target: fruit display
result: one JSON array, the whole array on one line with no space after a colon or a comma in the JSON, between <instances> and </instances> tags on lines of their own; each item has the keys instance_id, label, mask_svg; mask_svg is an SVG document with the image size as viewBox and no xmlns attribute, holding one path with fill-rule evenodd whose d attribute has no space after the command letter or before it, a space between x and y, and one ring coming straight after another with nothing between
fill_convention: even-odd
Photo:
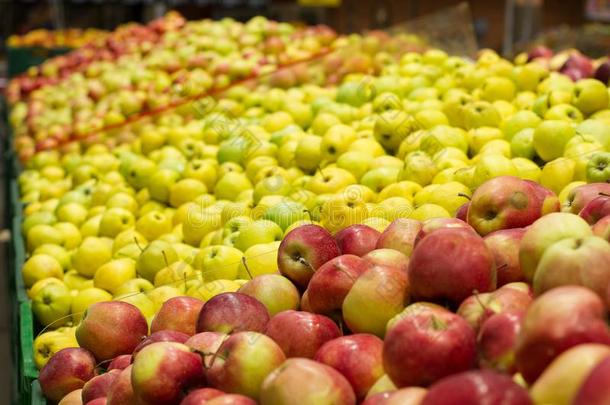
<instances>
[{"instance_id":1,"label":"fruit display","mask_svg":"<svg viewBox=\"0 0 610 405\"><path fill-rule=\"evenodd\" d=\"M61 47L74 48L78 48L92 42L103 41L108 34L107 31L93 28L83 29L70 28L65 30L57 30L37 29L30 31L23 35L11 35L7 41L7 45L11 47L33 47L56 48Z\"/></svg>"},{"instance_id":2,"label":"fruit display","mask_svg":"<svg viewBox=\"0 0 610 405\"><path fill-rule=\"evenodd\" d=\"M30 152L18 179L24 216L21 227L28 256L20 272L41 331L33 343L41 390L49 401L62 404L400 404L595 404L610 399L606 381L610 363L610 329L607 324L610 284L610 98L605 82L555 71L538 58L509 61L486 49L473 60L436 50L390 52L387 34L373 35L329 38L328 46L349 48L304 65L307 75L298 79L299 64L229 86L224 90L117 128L101 137ZM231 21L190 23L237 29L242 39L251 23L276 28L281 25L259 18L243 25ZM13 104L12 125L18 127L24 104ZM291 57L288 44L275 52L275 61ZM207 71L210 87L228 72ZM319 42L316 31L301 43Z\"/></svg>"}]
</instances>

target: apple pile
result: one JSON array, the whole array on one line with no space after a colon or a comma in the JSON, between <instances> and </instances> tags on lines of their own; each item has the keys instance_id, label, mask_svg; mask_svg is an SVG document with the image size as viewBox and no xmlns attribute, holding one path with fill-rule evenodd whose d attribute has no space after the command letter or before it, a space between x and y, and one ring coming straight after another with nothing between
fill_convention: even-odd
<instances>
[{"instance_id":1,"label":"apple pile","mask_svg":"<svg viewBox=\"0 0 610 405\"><path fill-rule=\"evenodd\" d=\"M89 43L103 41L109 33L107 31L93 28L81 29L73 28L62 30L57 30L35 29L23 35L10 35L7 41L7 46L12 47L33 47L56 48L64 47L73 48L79 48Z\"/></svg>"}]
</instances>

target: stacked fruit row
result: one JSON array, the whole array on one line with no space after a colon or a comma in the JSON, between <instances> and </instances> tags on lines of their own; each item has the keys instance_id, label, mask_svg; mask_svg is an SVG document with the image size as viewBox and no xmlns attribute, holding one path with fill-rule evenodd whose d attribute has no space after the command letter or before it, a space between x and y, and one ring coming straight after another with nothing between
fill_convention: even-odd
<instances>
[{"instance_id":1,"label":"stacked fruit row","mask_svg":"<svg viewBox=\"0 0 610 405\"><path fill-rule=\"evenodd\" d=\"M37 29L30 31L23 35L12 35L8 38L7 45L11 47L33 47L56 48L60 47L77 48L81 47L91 42L103 41L108 34L107 31L90 28L84 30L78 29L56 30Z\"/></svg>"},{"instance_id":2,"label":"stacked fruit row","mask_svg":"<svg viewBox=\"0 0 610 405\"><path fill-rule=\"evenodd\" d=\"M65 403L272 404L311 403L366 404L415 403L592 403L592 395L607 395L595 379L607 377L610 336L605 320L610 273L609 188L610 106L607 85L591 78L575 81L537 61L507 61L490 51L482 51L475 62L439 51L405 52L398 61L384 47L382 34L336 40L357 43L358 53L334 54L320 61L324 76L346 69L331 81L292 80L296 70L281 70L259 85L244 84L122 128L121 133L93 144L77 143L33 154L19 178L24 211L23 231L29 256L21 272L37 319L47 329L35 340L41 385L47 398Z\"/></svg>"}]
</instances>

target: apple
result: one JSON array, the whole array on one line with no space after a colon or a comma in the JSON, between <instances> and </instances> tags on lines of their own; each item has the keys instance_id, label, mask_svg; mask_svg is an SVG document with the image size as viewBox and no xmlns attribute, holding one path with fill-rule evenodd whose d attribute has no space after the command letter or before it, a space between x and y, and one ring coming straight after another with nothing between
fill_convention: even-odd
<instances>
[{"instance_id":1,"label":"apple","mask_svg":"<svg viewBox=\"0 0 610 405\"><path fill-rule=\"evenodd\" d=\"M472 231L474 234L474 229L467 223L463 221L456 218L432 218L424 221L422 227L419 232L418 232L414 242L414 246L425 237L431 233L439 229L452 228L466 229Z\"/></svg>"},{"instance_id":2,"label":"apple","mask_svg":"<svg viewBox=\"0 0 610 405\"><path fill-rule=\"evenodd\" d=\"M64 396L58 404L59 405L83 405L83 402L81 396L82 389L77 389Z\"/></svg>"},{"instance_id":3,"label":"apple","mask_svg":"<svg viewBox=\"0 0 610 405\"><path fill-rule=\"evenodd\" d=\"M312 360L299 358L293 358L287 360L267 376L262 384L260 394L260 403L268 405L292 404L295 398L299 398L299 404L304 405L332 404L341 405L352 405L356 403L356 397L348 381L337 371L333 368Z\"/></svg>"},{"instance_id":4,"label":"apple","mask_svg":"<svg viewBox=\"0 0 610 405\"><path fill-rule=\"evenodd\" d=\"M135 358L140 351L145 347L151 344L158 342L170 342L185 343L189 339L189 335L184 334L184 333L171 330L163 330L156 332L152 333L141 341L141 343L133 350L132 355Z\"/></svg>"},{"instance_id":5,"label":"apple","mask_svg":"<svg viewBox=\"0 0 610 405\"><path fill-rule=\"evenodd\" d=\"M226 394L219 390L212 388L200 388L192 391L180 402L180 405L203 405L208 403L212 399Z\"/></svg>"},{"instance_id":6,"label":"apple","mask_svg":"<svg viewBox=\"0 0 610 405\"><path fill-rule=\"evenodd\" d=\"M602 238L606 240L606 241L610 241L610 215L609 215L602 218L595 223L592 227L592 231L594 235Z\"/></svg>"},{"instance_id":7,"label":"apple","mask_svg":"<svg viewBox=\"0 0 610 405\"><path fill-rule=\"evenodd\" d=\"M382 357L383 341L375 335L367 334L354 334L354 335L338 337L323 344L317 351L313 359L331 367L340 372L350 383L358 399L362 400L376 381L384 374Z\"/></svg>"},{"instance_id":8,"label":"apple","mask_svg":"<svg viewBox=\"0 0 610 405\"><path fill-rule=\"evenodd\" d=\"M523 312L501 312L490 316L482 324L477 337L477 346L479 350L479 365L483 368L492 368L498 371L503 372L512 373L516 372L514 361L515 350L517 339L521 329L521 325L523 317Z\"/></svg>"},{"instance_id":9,"label":"apple","mask_svg":"<svg viewBox=\"0 0 610 405\"><path fill-rule=\"evenodd\" d=\"M229 335L218 332L203 332L191 336L184 344L203 357L204 364L205 368L209 367L210 361L217 353L219 348Z\"/></svg>"},{"instance_id":10,"label":"apple","mask_svg":"<svg viewBox=\"0 0 610 405\"><path fill-rule=\"evenodd\" d=\"M335 315L341 308L344 300L346 296L358 277L371 267L367 261L354 255L348 254L335 257L324 264L315 272L308 285L307 292L309 309L313 312L329 315Z\"/></svg>"},{"instance_id":11,"label":"apple","mask_svg":"<svg viewBox=\"0 0 610 405\"><path fill-rule=\"evenodd\" d=\"M109 364L107 368L107 371L114 370L114 369L123 370L129 366L131 364L133 355L129 354L123 354L125 355L120 355L114 358Z\"/></svg>"},{"instance_id":12,"label":"apple","mask_svg":"<svg viewBox=\"0 0 610 405\"><path fill-rule=\"evenodd\" d=\"M509 176L501 176L492 179L479 186L473 194L468 213L468 222L477 232L483 236L497 230L523 227L529 225L542 215L542 202L537 197L535 192L529 184L517 177Z\"/></svg>"},{"instance_id":13,"label":"apple","mask_svg":"<svg viewBox=\"0 0 610 405\"><path fill-rule=\"evenodd\" d=\"M610 215L610 197L604 195L600 195L587 203L582 209L579 213L580 218L581 217L591 225L593 225L599 220L603 217Z\"/></svg>"},{"instance_id":14,"label":"apple","mask_svg":"<svg viewBox=\"0 0 610 405\"><path fill-rule=\"evenodd\" d=\"M382 337L386 334L386 323L402 310L409 297L409 284L408 275L401 268L386 266L373 266L360 275L353 284L343 301L342 308L343 319L350 330L355 333L370 333Z\"/></svg>"},{"instance_id":15,"label":"apple","mask_svg":"<svg viewBox=\"0 0 610 405\"><path fill-rule=\"evenodd\" d=\"M64 283L47 283L41 287L39 291L35 293L32 298L32 311L40 323L46 326L52 324L57 327L61 326L70 321L71 307L73 299L69 289Z\"/></svg>"},{"instance_id":16,"label":"apple","mask_svg":"<svg viewBox=\"0 0 610 405\"><path fill-rule=\"evenodd\" d=\"M204 304L201 300L191 297L181 296L172 298L163 303L160 309L156 314L151 323L150 328L151 334L163 330L171 330L181 332L189 336L196 334L196 326L199 315Z\"/></svg>"},{"instance_id":17,"label":"apple","mask_svg":"<svg viewBox=\"0 0 610 405\"><path fill-rule=\"evenodd\" d=\"M244 284L238 291L239 292L250 296L261 302L267 309L271 317L280 312L291 309L295 310L298 309L300 298L297 288L285 277L278 274L263 274L255 277Z\"/></svg>"},{"instance_id":18,"label":"apple","mask_svg":"<svg viewBox=\"0 0 610 405\"><path fill-rule=\"evenodd\" d=\"M362 258L373 265L378 266L382 266L395 267L407 273L408 269L409 258L405 255L397 250L386 248L378 248L366 254Z\"/></svg>"},{"instance_id":19,"label":"apple","mask_svg":"<svg viewBox=\"0 0 610 405\"><path fill-rule=\"evenodd\" d=\"M235 242L235 247L244 252L250 247L258 244L267 243L275 241L280 241L282 238L283 232L279 225L269 220L257 220L245 225L240 231Z\"/></svg>"},{"instance_id":20,"label":"apple","mask_svg":"<svg viewBox=\"0 0 610 405\"><path fill-rule=\"evenodd\" d=\"M93 280L94 285L96 288L103 289L113 294L115 294L117 290L121 285L129 280L136 278L136 274L135 261L129 258L121 258L112 260L99 267L96 271Z\"/></svg>"},{"instance_id":21,"label":"apple","mask_svg":"<svg viewBox=\"0 0 610 405\"><path fill-rule=\"evenodd\" d=\"M281 274L288 278L300 288L305 288L315 271L323 264L335 257L340 255L340 250L332 235L325 229L317 225L307 224L294 229L287 234L283 239L278 250L278 267Z\"/></svg>"},{"instance_id":22,"label":"apple","mask_svg":"<svg viewBox=\"0 0 610 405\"><path fill-rule=\"evenodd\" d=\"M404 254L408 257L411 256L415 239L422 226L421 222L416 220L403 218L398 218L389 225L380 236L377 243L376 248L379 249L387 248L396 250Z\"/></svg>"},{"instance_id":23,"label":"apple","mask_svg":"<svg viewBox=\"0 0 610 405\"><path fill-rule=\"evenodd\" d=\"M444 405L468 403L477 404L481 403L515 405L531 405L534 403L530 397L527 390L516 383L509 376L489 370L475 370L471 371L467 371L444 378L432 385L420 405Z\"/></svg>"},{"instance_id":24,"label":"apple","mask_svg":"<svg viewBox=\"0 0 610 405\"><path fill-rule=\"evenodd\" d=\"M556 358L550 364L531 387L530 393L535 403L551 403L561 405L573 404L575 397L578 393L580 388L597 365L606 360L610 357L610 348L605 344L598 344L590 343L588 344L581 344L571 348L562 353Z\"/></svg>"},{"instance_id":25,"label":"apple","mask_svg":"<svg viewBox=\"0 0 610 405\"><path fill-rule=\"evenodd\" d=\"M93 277L97 269L102 265L111 260L112 256L112 240L108 238L103 238L90 236L83 239L81 244L73 254L71 260L72 267L85 277Z\"/></svg>"},{"instance_id":26,"label":"apple","mask_svg":"<svg viewBox=\"0 0 610 405\"><path fill-rule=\"evenodd\" d=\"M246 294L235 292L227 292L216 295L204 304L199 314L196 327L197 333L208 331L213 331L225 333L231 333L243 331L247 331L264 332L269 319L269 314L265 306L256 299Z\"/></svg>"},{"instance_id":27,"label":"apple","mask_svg":"<svg viewBox=\"0 0 610 405\"><path fill-rule=\"evenodd\" d=\"M213 245L204 247L198 252L193 261L193 265L196 269L201 270L205 280L227 279L231 280L236 278L238 271L239 264L243 255L242 251L234 247L219 245Z\"/></svg>"},{"instance_id":28,"label":"apple","mask_svg":"<svg viewBox=\"0 0 610 405\"><path fill-rule=\"evenodd\" d=\"M408 387L396 390L383 392L370 396L368 396L366 400L362 402L362 405L420 405L427 392L427 389L419 387Z\"/></svg>"},{"instance_id":29,"label":"apple","mask_svg":"<svg viewBox=\"0 0 610 405\"><path fill-rule=\"evenodd\" d=\"M543 372L548 365L561 353L574 346L585 343L595 343L610 344L610 331L606 323L606 311L604 302L592 291L580 286L561 286L548 291L537 298L527 310L517 344L515 360L517 368L527 382L534 382Z\"/></svg>"},{"instance_id":30,"label":"apple","mask_svg":"<svg viewBox=\"0 0 610 405\"><path fill-rule=\"evenodd\" d=\"M470 200L462 205L457 209L455 214L455 218L459 219L465 222L467 222L467 215L470 205Z\"/></svg>"},{"instance_id":31,"label":"apple","mask_svg":"<svg viewBox=\"0 0 610 405\"><path fill-rule=\"evenodd\" d=\"M274 340L279 346L287 357L296 357L313 358L317 350L325 343L342 335L341 331L333 321L325 316L302 311L287 310L279 313L272 317L266 327L265 334Z\"/></svg>"},{"instance_id":32,"label":"apple","mask_svg":"<svg viewBox=\"0 0 610 405\"><path fill-rule=\"evenodd\" d=\"M112 359L121 354L130 354L140 342L148 333L148 325L143 315L134 305L120 301L105 302L95 303L88 308L76 330L76 338L80 346L91 351L96 358L101 361Z\"/></svg>"},{"instance_id":33,"label":"apple","mask_svg":"<svg viewBox=\"0 0 610 405\"><path fill-rule=\"evenodd\" d=\"M554 243L565 238L580 238L591 236L592 232L588 224L579 216L567 213L552 213L542 217L528 227L521 240L519 251L519 259L521 268L527 281L533 280L537 266L545 250Z\"/></svg>"},{"instance_id":34,"label":"apple","mask_svg":"<svg viewBox=\"0 0 610 405\"><path fill-rule=\"evenodd\" d=\"M574 89L574 106L578 108L583 114L588 115L595 113L596 111L608 108L609 100L609 95L605 84L595 79L584 79L577 82ZM585 76L592 76L591 72Z\"/></svg>"},{"instance_id":35,"label":"apple","mask_svg":"<svg viewBox=\"0 0 610 405\"><path fill-rule=\"evenodd\" d=\"M207 373L208 383L212 387L223 391L245 395L254 399L258 399L264 387L263 380L285 361L285 356L281 349L271 338L256 332L247 331L234 333L222 343L217 352L212 358Z\"/></svg>"},{"instance_id":36,"label":"apple","mask_svg":"<svg viewBox=\"0 0 610 405\"><path fill-rule=\"evenodd\" d=\"M416 386L427 386L446 376L470 369L474 366L476 355L476 340L475 333L464 319L439 306L423 303L417 303L409 306L402 312L388 322L383 351L383 361L384 369L397 387Z\"/></svg>"},{"instance_id":37,"label":"apple","mask_svg":"<svg viewBox=\"0 0 610 405\"><path fill-rule=\"evenodd\" d=\"M223 394L223 395L213 398L205 402L206 405L255 405L258 403L250 398L246 396L238 394Z\"/></svg>"},{"instance_id":38,"label":"apple","mask_svg":"<svg viewBox=\"0 0 610 405\"><path fill-rule=\"evenodd\" d=\"M496 272L493 256L482 239L471 231L463 229L448 228L435 231L420 241L414 249L409 264L409 281L411 294L414 299L423 300L441 300L445 299L455 304L461 302L474 291L483 292L492 291L496 285ZM437 252L444 252L440 256Z\"/></svg>"},{"instance_id":39,"label":"apple","mask_svg":"<svg viewBox=\"0 0 610 405\"><path fill-rule=\"evenodd\" d=\"M526 230L523 228L515 228L513 229L505 229L496 231L489 234L484 237L484 241L494 257L494 261L496 265L497 279L497 286L500 287L509 283L521 281L525 279L520 267L519 256L519 250L520 242Z\"/></svg>"},{"instance_id":40,"label":"apple","mask_svg":"<svg viewBox=\"0 0 610 405\"><path fill-rule=\"evenodd\" d=\"M575 130L570 122L559 120L545 120L539 125L537 127L534 132L533 144L536 152L544 161L550 161L562 156L566 144L575 134Z\"/></svg>"},{"instance_id":41,"label":"apple","mask_svg":"<svg viewBox=\"0 0 610 405\"><path fill-rule=\"evenodd\" d=\"M528 284L522 282L508 283L495 291L487 293L475 294L465 299L460 305L457 312L462 317L477 331L484 322L490 317L497 313L517 313L526 311L531 304L533 297L532 290Z\"/></svg>"},{"instance_id":42,"label":"apple","mask_svg":"<svg viewBox=\"0 0 610 405\"><path fill-rule=\"evenodd\" d=\"M533 48L533 49L528 52L528 61L530 61L539 58L551 58L554 54L552 50L547 47L540 45Z\"/></svg>"},{"instance_id":43,"label":"apple","mask_svg":"<svg viewBox=\"0 0 610 405\"><path fill-rule=\"evenodd\" d=\"M96 361L92 354L87 350L82 348L66 348L57 352L40 371L39 380L43 395L48 399L55 402L59 402L62 398L71 392L81 388L96 375Z\"/></svg>"},{"instance_id":44,"label":"apple","mask_svg":"<svg viewBox=\"0 0 610 405\"><path fill-rule=\"evenodd\" d=\"M576 214L577 214L592 200L600 196L600 193L610 194L610 184L603 182L605 183L597 183L585 184L575 187L569 192L567 200L562 210Z\"/></svg>"},{"instance_id":45,"label":"apple","mask_svg":"<svg viewBox=\"0 0 610 405\"><path fill-rule=\"evenodd\" d=\"M358 256L363 256L376 248L377 242L381 234L380 232L368 226L356 224L343 229L334 235L342 254L352 254Z\"/></svg>"},{"instance_id":46,"label":"apple","mask_svg":"<svg viewBox=\"0 0 610 405\"><path fill-rule=\"evenodd\" d=\"M122 370L111 370L103 374L98 375L89 380L85 384L82 388L82 401L86 404L95 399L99 398L106 397L111 386Z\"/></svg>"},{"instance_id":47,"label":"apple","mask_svg":"<svg viewBox=\"0 0 610 405\"><path fill-rule=\"evenodd\" d=\"M598 152L591 155L586 167L586 178L587 182L592 183L602 183L607 182L610 178L610 170L608 169L608 165L610 157L610 153L606 152Z\"/></svg>"},{"instance_id":48,"label":"apple","mask_svg":"<svg viewBox=\"0 0 610 405\"><path fill-rule=\"evenodd\" d=\"M580 386L572 402L574 405L597 404L602 404L608 401L610 397L610 391L608 386L606 383L610 369L610 358L606 357L595 365L588 374Z\"/></svg>"},{"instance_id":49,"label":"apple","mask_svg":"<svg viewBox=\"0 0 610 405\"><path fill-rule=\"evenodd\" d=\"M588 288L598 294L602 300L606 298L606 289L610 282L610 244L605 240L595 235L582 238L567 238L554 243L545 250L536 268L533 283L534 292L537 296L553 288L564 285L580 285Z\"/></svg>"},{"instance_id":50,"label":"apple","mask_svg":"<svg viewBox=\"0 0 610 405\"><path fill-rule=\"evenodd\" d=\"M178 254L171 244L162 240L154 240L143 249L137 259L136 266L137 273L140 277L152 282L157 272L175 262L179 260Z\"/></svg>"},{"instance_id":51,"label":"apple","mask_svg":"<svg viewBox=\"0 0 610 405\"><path fill-rule=\"evenodd\" d=\"M184 392L190 388L201 385L204 381L204 371L201 356L191 351L187 345L174 342L155 342L143 348L134 358L131 374L134 396L145 402L159 404L171 404L178 403L184 396Z\"/></svg>"}]
</instances>

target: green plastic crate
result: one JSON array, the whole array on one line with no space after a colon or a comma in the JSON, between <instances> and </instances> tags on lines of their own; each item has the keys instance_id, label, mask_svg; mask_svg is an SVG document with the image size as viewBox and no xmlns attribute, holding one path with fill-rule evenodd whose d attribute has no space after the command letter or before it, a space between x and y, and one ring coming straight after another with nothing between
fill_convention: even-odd
<instances>
[{"instance_id":1,"label":"green plastic crate","mask_svg":"<svg viewBox=\"0 0 610 405\"><path fill-rule=\"evenodd\" d=\"M28 47L8 47L7 51L8 69L8 73L9 77L14 77L26 71L30 67L39 65L47 59L70 52L73 49L64 47L60 48Z\"/></svg>"},{"instance_id":2,"label":"green plastic crate","mask_svg":"<svg viewBox=\"0 0 610 405\"><path fill-rule=\"evenodd\" d=\"M35 383L39 373L34 363L33 356L34 323L30 301L25 301L20 304L19 308L20 320L19 318L20 360L18 363L19 373L18 388L19 392L17 401L21 404L45 403L39 388L35 390Z\"/></svg>"}]
</instances>

